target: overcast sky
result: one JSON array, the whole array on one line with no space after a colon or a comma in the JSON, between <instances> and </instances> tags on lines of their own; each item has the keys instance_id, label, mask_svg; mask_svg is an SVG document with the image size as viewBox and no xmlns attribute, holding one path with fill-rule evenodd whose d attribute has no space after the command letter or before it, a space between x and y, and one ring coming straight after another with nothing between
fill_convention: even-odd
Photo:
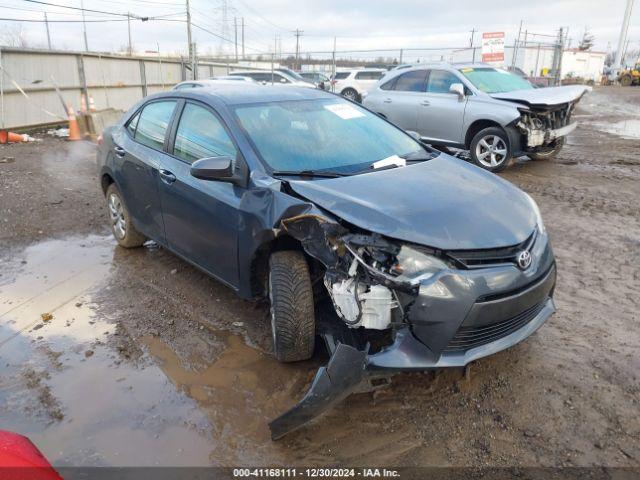
<instances>
[{"instance_id":1,"label":"overcast sky","mask_svg":"<svg viewBox=\"0 0 640 480\"><path fill-rule=\"evenodd\" d=\"M337 36L337 50L461 47L468 46L472 28L479 32L506 31L507 44L512 44L521 20L528 33L554 35L561 26L567 28L574 47L587 26L595 38L595 49L605 51L609 46L615 50L625 7L625 0L538 0L526 2L487 0L482 1L464 0L451 1L407 0L385 1L312 0L191 0L193 23L225 38L227 42L194 26L193 33L200 52L233 52L234 17L244 17L246 54L273 51L275 35L280 36L282 52L294 52L295 38L292 31L297 28L305 31L300 39L301 51L330 51L333 46L333 37ZM186 26L183 20L184 2L165 0L84 0L84 8L116 13L131 12L140 16L177 15L143 23L132 19L133 46L137 50L156 50L158 44L162 52L186 51ZM21 0L0 0L0 18L41 19L45 10L50 20L72 19L81 20L80 12ZM127 21L87 24L89 49L103 51L115 51L127 45ZM0 22L0 37L15 36L20 29L29 46L46 47L46 33L44 23ZM54 47L79 50L83 48L81 23L52 23L49 28ZM629 29L630 51L640 47L640 5L636 5ZM48 3L80 7L80 0L42 0ZM123 19L101 13L87 13L87 20ZM352 54L361 57L379 55L394 57L394 53L379 52L371 55ZM224 29L225 2L227 22ZM475 35L478 44L480 34ZM534 37L543 40L547 37Z\"/></svg>"}]
</instances>

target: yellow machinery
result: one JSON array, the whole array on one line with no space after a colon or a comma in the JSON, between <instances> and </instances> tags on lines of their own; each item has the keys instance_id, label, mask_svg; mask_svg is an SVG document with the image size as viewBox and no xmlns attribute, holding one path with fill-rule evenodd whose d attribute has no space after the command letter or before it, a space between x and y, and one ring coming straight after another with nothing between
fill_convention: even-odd
<instances>
[{"instance_id":1,"label":"yellow machinery","mask_svg":"<svg viewBox=\"0 0 640 480\"><path fill-rule=\"evenodd\" d=\"M621 71L618 77L618 82L623 86L627 86L636 85L640 84L640 62L638 62L633 68Z\"/></svg>"}]
</instances>

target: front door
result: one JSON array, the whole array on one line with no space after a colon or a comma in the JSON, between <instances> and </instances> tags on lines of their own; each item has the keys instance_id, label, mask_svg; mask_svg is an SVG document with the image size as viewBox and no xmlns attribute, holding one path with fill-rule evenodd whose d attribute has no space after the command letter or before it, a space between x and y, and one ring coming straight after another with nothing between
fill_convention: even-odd
<instances>
[{"instance_id":1,"label":"front door","mask_svg":"<svg viewBox=\"0 0 640 480\"><path fill-rule=\"evenodd\" d=\"M244 189L228 182L198 179L190 175L191 164L198 159L217 156L237 157L238 151L222 121L209 107L199 103L188 101L184 105L178 121L173 145L169 145L170 155L166 156L160 170L159 188L167 242L171 249L232 287L238 287L237 242L240 200Z\"/></svg>"},{"instance_id":2,"label":"front door","mask_svg":"<svg viewBox=\"0 0 640 480\"><path fill-rule=\"evenodd\" d=\"M453 73L445 70L429 70L425 97L418 111L418 132L424 131L427 139L445 143L458 144L464 144L462 136L466 99L460 100L457 94L448 92L451 84L463 82Z\"/></svg>"}]
</instances>

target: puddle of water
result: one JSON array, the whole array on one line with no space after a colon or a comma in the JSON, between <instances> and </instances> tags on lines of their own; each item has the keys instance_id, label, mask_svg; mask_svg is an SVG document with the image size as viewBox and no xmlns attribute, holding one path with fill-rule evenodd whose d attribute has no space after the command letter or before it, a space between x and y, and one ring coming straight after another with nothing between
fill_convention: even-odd
<instances>
[{"instance_id":1,"label":"puddle of water","mask_svg":"<svg viewBox=\"0 0 640 480\"><path fill-rule=\"evenodd\" d=\"M594 124L599 130L619 136L628 139L640 139L640 119L628 119L622 121L610 123L596 123Z\"/></svg>"},{"instance_id":2,"label":"puddle of water","mask_svg":"<svg viewBox=\"0 0 640 480\"><path fill-rule=\"evenodd\" d=\"M210 465L211 442L208 436L208 419L199 409L197 403L182 394L157 366L149 361L138 364L124 360L106 343L116 326L97 315L92 304L92 293L109 275L115 244L110 238L93 236L89 238L48 241L31 246L12 259L5 259L2 264L4 273L0 285L0 426L29 436L54 465ZM54 318L43 323L42 313L50 313Z\"/></svg>"}]
</instances>

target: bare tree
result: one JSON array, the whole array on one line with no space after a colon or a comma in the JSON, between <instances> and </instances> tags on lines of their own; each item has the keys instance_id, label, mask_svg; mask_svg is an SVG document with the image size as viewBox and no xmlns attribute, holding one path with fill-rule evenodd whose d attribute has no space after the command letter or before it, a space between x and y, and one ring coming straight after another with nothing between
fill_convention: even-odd
<instances>
[{"instance_id":1,"label":"bare tree","mask_svg":"<svg viewBox=\"0 0 640 480\"><path fill-rule=\"evenodd\" d=\"M25 48L29 46L29 42L23 29L22 24L18 23L19 24L13 24L1 29L0 38L0 45L10 47Z\"/></svg>"},{"instance_id":2,"label":"bare tree","mask_svg":"<svg viewBox=\"0 0 640 480\"><path fill-rule=\"evenodd\" d=\"M588 27L585 27L583 36L578 45L578 49L582 51L587 51L589 50L594 46L595 38L593 34L591 34Z\"/></svg>"}]
</instances>

